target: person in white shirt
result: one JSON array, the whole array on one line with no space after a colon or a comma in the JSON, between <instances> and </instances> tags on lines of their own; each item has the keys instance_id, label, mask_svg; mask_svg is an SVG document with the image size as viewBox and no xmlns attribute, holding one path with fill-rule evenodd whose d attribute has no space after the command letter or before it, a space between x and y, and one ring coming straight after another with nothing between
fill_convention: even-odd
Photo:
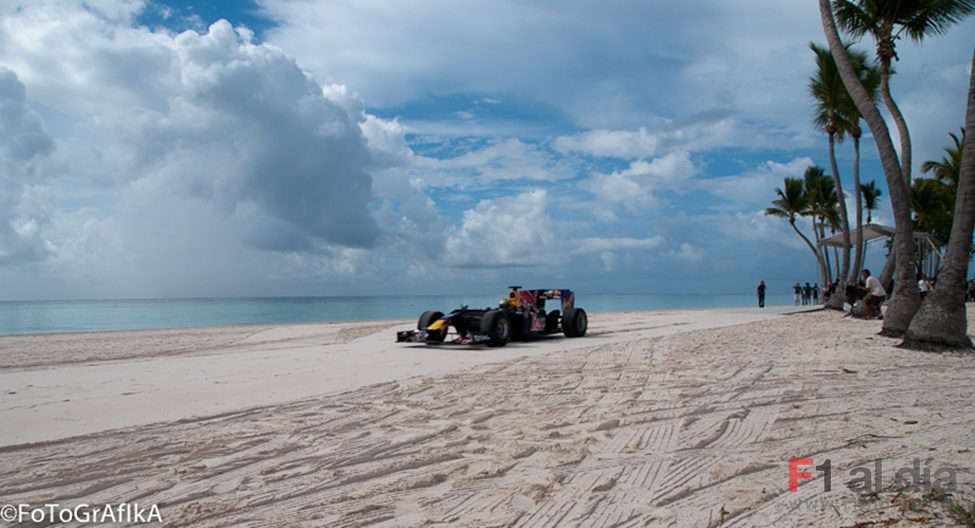
<instances>
[{"instance_id":1,"label":"person in white shirt","mask_svg":"<svg viewBox=\"0 0 975 528\"><path fill-rule=\"evenodd\" d=\"M918 284L919 293L921 301L923 302L928 293L931 291L931 285L929 280L925 276L921 275L919 279Z\"/></svg>"},{"instance_id":2,"label":"person in white shirt","mask_svg":"<svg viewBox=\"0 0 975 528\"><path fill-rule=\"evenodd\" d=\"M878 279L872 275L868 269L863 269L862 274L865 280L865 286L863 288L867 293L863 300L864 307L866 312L866 318L871 320L874 307L877 313L877 318L882 319L882 314L880 308L880 304L886 297L886 292Z\"/></svg>"}]
</instances>

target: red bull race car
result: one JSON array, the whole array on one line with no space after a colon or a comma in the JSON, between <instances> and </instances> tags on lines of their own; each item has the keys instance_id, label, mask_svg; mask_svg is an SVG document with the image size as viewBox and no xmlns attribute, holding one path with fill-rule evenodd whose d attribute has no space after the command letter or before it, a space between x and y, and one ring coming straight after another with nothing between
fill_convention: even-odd
<instances>
[{"instance_id":1,"label":"red bull race car","mask_svg":"<svg viewBox=\"0 0 975 528\"><path fill-rule=\"evenodd\" d=\"M566 337L581 337L585 335L588 325L587 314L583 309L574 307L574 292L565 289L553 290L536 289L532 290L521 290L519 286L512 286L508 296L500 302L498 308L470 309L465 305L447 314L433 310L424 312L419 318L416 330L397 332L397 342L420 342L430 344L486 344L490 346L503 346L511 340L522 339L562 332ZM546 301L557 301L558 305L546 313Z\"/></svg>"}]
</instances>

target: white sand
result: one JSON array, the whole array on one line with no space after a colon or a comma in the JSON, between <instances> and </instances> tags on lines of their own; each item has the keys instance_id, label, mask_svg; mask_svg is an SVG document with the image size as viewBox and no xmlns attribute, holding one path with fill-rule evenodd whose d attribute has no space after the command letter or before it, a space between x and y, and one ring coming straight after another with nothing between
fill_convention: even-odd
<instances>
[{"instance_id":1,"label":"white sand","mask_svg":"<svg viewBox=\"0 0 975 528\"><path fill-rule=\"evenodd\" d=\"M881 322L855 320L828 312L781 316L782 308L591 314L589 337L547 339L498 348L425 346L393 343L395 330L412 328L412 321L346 323L1 337L0 493L6 503L159 503L166 525L379 526L553 526L755 526L843 526L875 521L897 526L940 525L949 521L942 503L889 489L894 471L919 458L931 468L952 468L961 494L975 500L975 407L975 358L924 353L895 349L896 341L877 336ZM788 492L788 458L806 457L833 462L832 492L822 492L823 477L803 480L798 493ZM845 487L852 467L871 466L878 457L891 469L878 496L852 492Z\"/></svg>"}]
</instances>

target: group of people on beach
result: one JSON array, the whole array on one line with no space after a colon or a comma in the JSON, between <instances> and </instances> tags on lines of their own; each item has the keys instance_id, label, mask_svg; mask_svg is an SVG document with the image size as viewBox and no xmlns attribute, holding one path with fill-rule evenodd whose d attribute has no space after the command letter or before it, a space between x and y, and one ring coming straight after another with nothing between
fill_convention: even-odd
<instances>
[{"instance_id":1,"label":"group of people on beach","mask_svg":"<svg viewBox=\"0 0 975 528\"><path fill-rule=\"evenodd\" d=\"M872 275L869 269L862 269L862 280L855 285L850 285L847 292L847 298L851 305L861 298L867 319L875 318L882 319L880 304L886 299L887 293L879 279ZM810 285L807 281L804 286L797 282L793 284L794 302L796 306L813 304L819 304L820 289L817 283ZM767 288L765 281L761 280L757 287L757 294L759 307L764 308ZM919 291L923 299L934 285L923 277L919 277ZM835 293L838 283L832 283L828 288L823 297L825 302L829 295ZM969 284L971 295L975 295L975 278Z\"/></svg>"},{"instance_id":2,"label":"group of people on beach","mask_svg":"<svg viewBox=\"0 0 975 528\"><path fill-rule=\"evenodd\" d=\"M881 304L887 297L887 292L878 278L874 277L868 268L861 271L862 279L855 285L851 284L847 287L846 296L850 305L855 304L858 300L862 300L867 319L875 318L882 319ZM810 285L807 281L804 286L797 282L793 284L794 302L796 306L813 304L818 304L820 295L820 289L817 283ZM918 294L923 303L934 287L936 278L919 273L917 277ZM767 288L765 281L761 280L757 288L758 306L764 308ZM975 277L967 282L967 301L975 303ZM838 287L838 280L828 285L823 293L823 302L826 302Z\"/></svg>"},{"instance_id":3,"label":"group of people on beach","mask_svg":"<svg viewBox=\"0 0 975 528\"><path fill-rule=\"evenodd\" d=\"M819 287L817 282L811 285L807 281L803 287L798 281L793 285L794 297L794 304L797 306L801 305L818 304L819 294Z\"/></svg>"},{"instance_id":4,"label":"group of people on beach","mask_svg":"<svg viewBox=\"0 0 975 528\"><path fill-rule=\"evenodd\" d=\"M817 282L811 285L807 281L803 287L798 281L793 286L795 297L795 306L801 305L818 304L819 300L819 295L820 289ZM765 301L767 286L762 279L757 288L758 303L760 308L765 307Z\"/></svg>"}]
</instances>

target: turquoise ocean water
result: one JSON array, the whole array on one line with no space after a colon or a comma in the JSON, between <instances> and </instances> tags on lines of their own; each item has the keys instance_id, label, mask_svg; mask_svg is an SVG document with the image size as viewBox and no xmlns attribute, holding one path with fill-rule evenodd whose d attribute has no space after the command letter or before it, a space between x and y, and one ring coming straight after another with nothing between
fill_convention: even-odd
<instances>
[{"instance_id":1,"label":"turquoise ocean water","mask_svg":"<svg viewBox=\"0 0 975 528\"><path fill-rule=\"evenodd\" d=\"M413 318L430 309L447 312L465 303L473 308L496 306L502 295L476 296L387 296L223 298L41 301L0 301L0 335L112 330L284 323ZM590 312L600 312L720 307L747 307L758 306L753 294L705 295L646 295L630 294L614 295L577 293L576 305ZM768 306L792 304L792 295L768 295Z\"/></svg>"}]
</instances>

